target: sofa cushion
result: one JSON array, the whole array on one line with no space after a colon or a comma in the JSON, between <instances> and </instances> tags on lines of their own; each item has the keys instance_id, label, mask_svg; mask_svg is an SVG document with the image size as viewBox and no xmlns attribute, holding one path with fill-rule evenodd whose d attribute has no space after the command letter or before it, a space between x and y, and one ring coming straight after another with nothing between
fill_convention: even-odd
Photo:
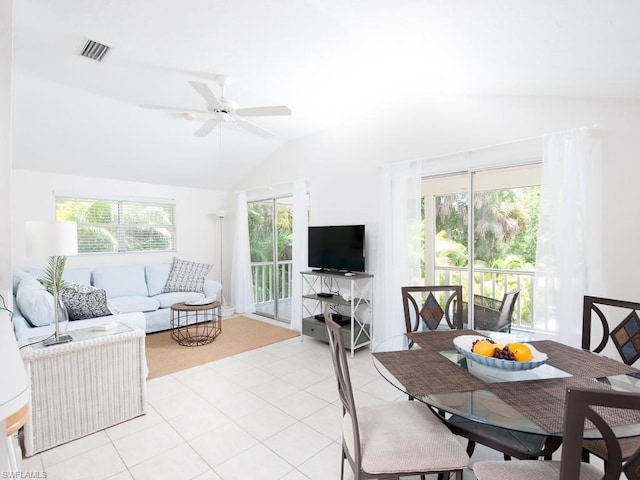
<instances>
[{"instance_id":1,"label":"sofa cushion","mask_svg":"<svg viewBox=\"0 0 640 480\"><path fill-rule=\"evenodd\" d=\"M63 279L70 283L74 283L86 285L90 285L91 279L92 269L88 268L66 268L63 273Z\"/></svg>"},{"instance_id":2,"label":"sofa cushion","mask_svg":"<svg viewBox=\"0 0 640 480\"><path fill-rule=\"evenodd\" d=\"M88 268L65 268L63 272L62 279L67 282L72 283L78 283L83 284L90 285L91 281L91 275L92 269ZM44 269L40 268L30 268L28 270L29 274L38 278L43 278L45 273Z\"/></svg>"},{"instance_id":3,"label":"sofa cushion","mask_svg":"<svg viewBox=\"0 0 640 480\"><path fill-rule=\"evenodd\" d=\"M125 266L100 267L93 270L92 276L93 278L92 285L105 290L108 298L131 296L137 296L148 297L148 291L145 276L144 265L127 265Z\"/></svg>"},{"instance_id":4,"label":"sofa cushion","mask_svg":"<svg viewBox=\"0 0 640 480\"><path fill-rule=\"evenodd\" d=\"M171 270L168 277L167 282L163 289L163 293L170 292L185 292L190 291L195 292L204 293L204 288L205 277L211 269L213 265L183 260L174 257Z\"/></svg>"},{"instance_id":5,"label":"sofa cushion","mask_svg":"<svg viewBox=\"0 0 640 480\"><path fill-rule=\"evenodd\" d=\"M205 298L203 294L195 292L168 292L153 296L153 299L157 300L160 304L160 308L168 308L173 305L177 303L188 301L196 301Z\"/></svg>"},{"instance_id":6,"label":"sofa cushion","mask_svg":"<svg viewBox=\"0 0 640 480\"><path fill-rule=\"evenodd\" d=\"M18 270L20 271L16 271L13 275L13 294L16 295L18 287L21 281L28 277L32 276L28 271L24 270Z\"/></svg>"},{"instance_id":7,"label":"sofa cushion","mask_svg":"<svg viewBox=\"0 0 640 480\"><path fill-rule=\"evenodd\" d=\"M61 292L61 298L67 310L69 316L69 320L79 320L111 315L115 313L110 310L107 300L105 291L92 286L76 283L71 283Z\"/></svg>"},{"instance_id":8,"label":"sofa cushion","mask_svg":"<svg viewBox=\"0 0 640 480\"><path fill-rule=\"evenodd\" d=\"M19 283L16 294L16 302L25 319L35 327L49 325L53 319L53 295L47 291L45 287L33 276L27 276Z\"/></svg>"},{"instance_id":9,"label":"sofa cushion","mask_svg":"<svg viewBox=\"0 0 640 480\"><path fill-rule=\"evenodd\" d=\"M139 312L147 312L154 311L160 308L160 304L157 300L144 296L123 296L109 299L110 304L114 307L118 309L120 313Z\"/></svg>"},{"instance_id":10,"label":"sofa cushion","mask_svg":"<svg viewBox=\"0 0 640 480\"><path fill-rule=\"evenodd\" d=\"M172 263L163 263L165 264L145 265L145 274L148 291L148 296L154 296L161 293L166 283L172 267Z\"/></svg>"}]
</instances>

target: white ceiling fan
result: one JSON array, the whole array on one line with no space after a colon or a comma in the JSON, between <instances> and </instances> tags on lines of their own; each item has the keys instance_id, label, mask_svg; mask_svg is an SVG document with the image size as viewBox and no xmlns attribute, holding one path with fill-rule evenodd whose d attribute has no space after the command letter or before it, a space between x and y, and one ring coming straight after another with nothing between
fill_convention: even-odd
<instances>
[{"instance_id":1,"label":"white ceiling fan","mask_svg":"<svg viewBox=\"0 0 640 480\"><path fill-rule=\"evenodd\" d=\"M244 119L243 117L274 116L291 115L291 110L286 106L269 106L240 108L236 102L228 99L224 96L224 89L231 83L229 78L224 75L216 75L215 80L221 88L221 94L219 98L207 84L194 81L188 82L205 101L205 106L203 110L189 108L148 105L139 105L143 108L166 110L183 112L185 118L192 120L204 117L205 121L199 129L193 133L197 136L204 137L208 135L219 125L223 123L232 123L248 131L266 138L274 137L272 133Z\"/></svg>"}]
</instances>

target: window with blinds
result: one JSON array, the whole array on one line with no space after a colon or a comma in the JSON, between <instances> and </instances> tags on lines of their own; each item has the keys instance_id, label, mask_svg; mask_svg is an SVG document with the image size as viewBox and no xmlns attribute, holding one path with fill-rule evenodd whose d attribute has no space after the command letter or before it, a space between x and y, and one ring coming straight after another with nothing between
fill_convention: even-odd
<instances>
[{"instance_id":1,"label":"window with blinds","mask_svg":"<svg viewBox=\"0 0 640 480\"><path fill-rule=\"evenodd\" d=\"M121 253L171 251L175 251L175 203L171 200L158 200L146 201L142 200L74 197L56 195L56 219L60 221L64 220L78 222L78 253Z\"/></svg>"}]
</instances>

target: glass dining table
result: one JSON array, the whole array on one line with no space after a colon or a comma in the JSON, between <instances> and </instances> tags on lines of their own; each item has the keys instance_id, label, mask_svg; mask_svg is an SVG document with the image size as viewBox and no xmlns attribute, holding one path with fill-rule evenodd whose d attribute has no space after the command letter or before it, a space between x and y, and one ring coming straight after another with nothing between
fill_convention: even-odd
<instances>
[{"instance_id":1,"label":"glass dining table","mask_svg":"<svg viewBox=\"0 0 640 480\"><path fill-rule=\"evenodd\" d=\"M621 362L550 340L530 341L531 345L548 356L546 363L530 370L508 371L480 364L459 353L453 346L453 339L460 335L479 335L493 338L499 343L528 341L526 337L504 333L464 330L448 330L446 331L416 332L392 338L378 345L374 350L372 356L375 367L382 377L401 391L439 411L458 416L480 423L517 431L553 437L561 437L563 433L564 401L567 388L610 389L640 393L640 371ZM611 409L604 412L604 417L618 437L640 436L640 414L623 413ZM586 428L584 438L601 438L596 428Z\"/></svg>"}]
</instances>

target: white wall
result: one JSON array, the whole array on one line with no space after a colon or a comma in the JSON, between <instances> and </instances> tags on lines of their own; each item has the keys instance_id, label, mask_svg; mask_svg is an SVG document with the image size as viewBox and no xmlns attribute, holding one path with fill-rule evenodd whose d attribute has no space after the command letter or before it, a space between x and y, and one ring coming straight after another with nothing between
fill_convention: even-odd
<instances>
[{"instance_id":1,"label":"white wall","mask_svg":"<svg viewBox=\"0 0 640 480\"><path fill-rule=\"evenodd\" d=\"M218 191L119 181L14 169L13 173L12 244L14 269L29 267L41 267L47 259L30 258L26 256L25 232L25 222L31 220L50 220L55 218L55 204L54 193L104 195L176 199L176 256L186 260L210 263L215 266L207 278L219 279L220 266L219 247L220 240L219 220L215 213L222 206L226 199L226 193ZM68 257L67 268L112 265L170 262L175 253L146 253L142 254L91 254ZM225 278L229 272L225 270Z\"/></svg>"},{"instance_id":2,"label":"white wall","mask_svg":"<svg viewBox=\"0 0 640 480\"><path fill-rule=\"evenodd\" d=\"M369 113L364 122L342 125L340 130L319 134L290 143L274 154L269 161L253 171L238 188L250 188L308 178L311 195L311 224L365 223L367 227L367 270L375 275L375 259L378 224L378 167L382 163L429 157L440 154L474 149L494 144L530 138L567 129L597 124L603 143L604 167L604 271L606 290L602 295L629 300L640 300L640 256L637 251L637 240L640 236L640 216L635 212L640 203L637 192L640 181L640 101L620 99L573 99L518 97L441 97L424 99L411 105L380 104L378 110ZM433 160L441 170L447 170L447 160Z\"/></svg>"},{"instance_id":3,"label":"white wall","mask_svg":"<svg viewBox=\"0 0 640 480\"><path fill-rule=\"evenodd\" d=\"M11 149L11 109L12 39L12 20L13 2L11 1L0 2L0 224L3 228L3 233L0 237L0 292L7 292L11 290L11 226L10 222L11 216L10 204L11 198L11 166L12 162Z\"/></svg>"}]
</instances>

